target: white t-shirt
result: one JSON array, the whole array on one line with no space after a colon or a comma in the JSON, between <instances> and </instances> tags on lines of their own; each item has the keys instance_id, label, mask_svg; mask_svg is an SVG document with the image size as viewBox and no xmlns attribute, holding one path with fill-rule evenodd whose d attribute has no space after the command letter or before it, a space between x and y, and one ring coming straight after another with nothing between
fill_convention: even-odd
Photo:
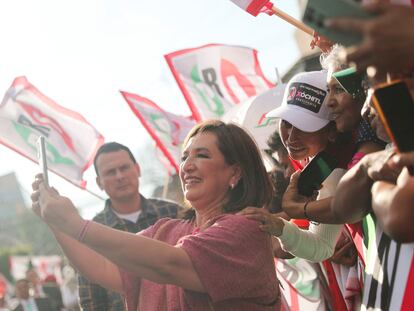
<instances>
[{"instance_id":1,"label":"white t-shirt","mask_svg":"<svg viewBox=\"0 0 414 311\"><path fill-rule=\"evenodd\" d=\"M141 210L139 210L136 212L125 214L121 214L117 212L113 209L113 211L119 218L124 219L130 221L134 223L136 223L141 212Z\"/></svg>"}]
</instances>

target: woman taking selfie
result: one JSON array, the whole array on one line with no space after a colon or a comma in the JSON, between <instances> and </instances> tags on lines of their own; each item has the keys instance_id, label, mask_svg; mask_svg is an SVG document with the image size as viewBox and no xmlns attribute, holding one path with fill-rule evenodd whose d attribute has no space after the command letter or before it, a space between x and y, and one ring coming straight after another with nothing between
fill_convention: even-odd
<instances>
[{"instance_id":1,"label":"woman taking selfie","mask_svg":"<svg viewBox=\"0 0 414 311\"><path fill-rule=\"evenodd\" d=\"M260 230L257 223L235 213L248 206L267 206L272 198L272 188L254 141L238 126L217 121L207 121L195 126L186 138L180 169L180 177L185 198L192 206L186 218L181 220L163 219L136 235L119 231L82 219L70 200L43 186L40 174L33 184L32 205L34 210L50 227L73 265L90 280L125 295L129 310L278 310L278 287L272 255L270 236Z\"/></svg>"}]
</instances>

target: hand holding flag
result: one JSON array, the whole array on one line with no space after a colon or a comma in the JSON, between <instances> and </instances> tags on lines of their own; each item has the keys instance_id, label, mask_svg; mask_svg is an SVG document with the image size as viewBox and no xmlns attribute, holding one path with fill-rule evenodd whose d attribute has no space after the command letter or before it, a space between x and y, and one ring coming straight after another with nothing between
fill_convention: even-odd
<instances>
[{"instance_id":1,"label":"hand holding flag","mask_svg":"<svg viewBox=\"0 0 414 311\"><path fill-rule=\"evenodd\" d=\"M276 7L270 0L231 0L234 4L238 6L242 9L246 11L251 15L256 16L260 13L264 12L270 15L275 15L279 17L289 23L308 34L312 36L314 35L314 30L306 25L300 21L292 17Z\"/></svg>"}]
</instances>

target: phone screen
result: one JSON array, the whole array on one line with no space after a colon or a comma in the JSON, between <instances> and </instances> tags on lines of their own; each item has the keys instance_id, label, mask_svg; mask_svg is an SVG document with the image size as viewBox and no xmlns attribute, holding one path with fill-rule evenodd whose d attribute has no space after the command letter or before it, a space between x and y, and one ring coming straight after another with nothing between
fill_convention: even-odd
<instances>
[{"instance_id":1,"label":"phone screen","mask_svg":"<svg viewBox=\"0 0 414 311\"><path fill-rule=\"evenodd\" d=\"M383 86L375 90L374 95L374 104L387 131L390 137L400 152L408 152L414 150L414 140L412 136L414 132L414 102L408 89L405 83L401 81L395 83Z\"/></svg>"},{"instance_id":2,"label":"phone screen","mask_svg":"<svg viewBox=\"0 0 414 311\"><path fill-rule=\"evenodd\" d=\"M325 179L330 175L333 170L337 167L338 163L336 159L330 155L323 151L315 156L305 167L302 171L299 177L298 182L298 190L299 194L303 195L308 197L313 195L314 191L318 190Z\"/></svg>"}]
</instances>

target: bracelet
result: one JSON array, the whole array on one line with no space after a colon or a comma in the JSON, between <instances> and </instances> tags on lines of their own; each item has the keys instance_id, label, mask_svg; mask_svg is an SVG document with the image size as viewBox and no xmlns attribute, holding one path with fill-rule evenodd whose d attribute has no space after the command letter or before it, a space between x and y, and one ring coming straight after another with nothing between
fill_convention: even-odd
<instances>
[{"instance_id":1,"label":"bracelet","mask_svg":"<svg viewBox=\"0 0 414 311\"><path fill-rule=\"evenodd\" d=\"M303 207L303 211L305 219L309 221L311 221L311 220L308 215L307 211L307 207L308 205L311 201L309 200L307 201L306 201Z\"/></svg>"},{"instance_id":2,"label":"bracelet","mask_svg":"<svg viewBox=\"0 0 414 311\"><path fill-rule=\"evenodd\" d=\"M83 225L80 232L79 233L77 239L79 242L83 242L83 241L90 226L91 222L90 220L86 220Z\"/></svg>"}]
</instances>

